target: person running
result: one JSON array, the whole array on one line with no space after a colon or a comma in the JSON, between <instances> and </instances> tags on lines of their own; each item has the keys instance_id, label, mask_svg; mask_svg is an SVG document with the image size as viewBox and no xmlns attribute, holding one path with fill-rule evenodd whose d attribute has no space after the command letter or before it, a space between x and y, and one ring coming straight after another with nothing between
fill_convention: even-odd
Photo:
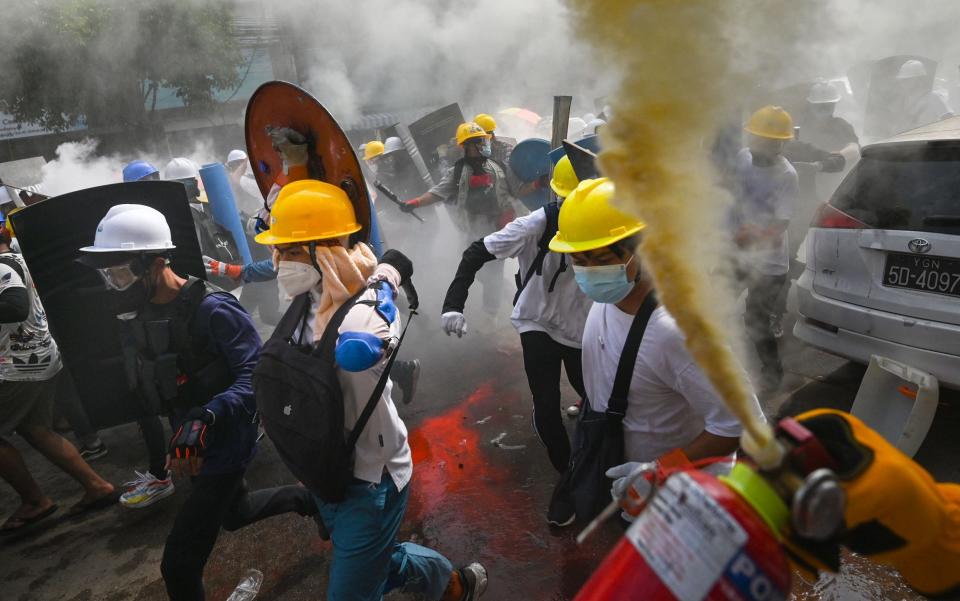
<instances>
[{"instance_id":1,"label":"person running","mask_svg":"<svg viewBox=\"0 0 960 601\"><path fill-rule=\"evenodd\" d=\"M178 476L191 478L191 490L175 519L164 548L161 571L171 601L202 601L205 597L202 577L204 568L221 529L233 530L274 515L290 512L313 517L317 510L306 488L293 485L248 492L243 476L256 452L258 423L251 378L260 354L261 342L251 318L235 297L193 277L183 278L170 268L170 258L175 249L168 223L161 212L143 205L123 204L112 207L99 223L93 245L82 248L80 263L97 270L110 290L123 296L131 311L123 315L128 334L125 353L135 356L134 385L145 405L158 414L169 414L173 434L168 447L167 468Z\"/></svg>"},{"instance_id":2,"label":"person running","mask_svg":"<svg viewBox=\"0 0 960 601\"><path fill-rule=\"evenodd\" d=\"M51 462L69 475L83 487L84 495L68 512L73 516L115 505L120 495L113 485L94 471L80 455L75 446L52 430L52 412L62 365L58 346L50 334L45 312L26 264L19 254L11 252L9 231L0 226L0 477L11 485L20 498L20 505L0 527L0 535L17 532L54 514L59 506L44 494L28 469L20 453L6 438L15 432Z\"/></svg>"},{"instance_id":3,"label":"person running","mask_svg":"<svg viewBox=\"0 0 960 601\"><path fill-rule=\"evenodd\" d=\"M394 249L385 252L379 265L370 247L352 237L362 229L347 193L333 184L306 179L284 185L272 209L270 229L257 235L257 243L273 246L278 256L278 284L294 300L264 350L265 363L257 368L257 400L264 413L266 430L271 433L271 421L302 414L300 401L314 407L328 402L342 407L341 422L330 426L332 410L323 423L308 424L314 436L333 430L331 436L348 439L347 452L354 459L332 478L314 480L308 476L335 463L336 456L320 456L290 429L303 429L302 417L278 430L285 438L270 434L288 465L313 490L320 515L334 545L327 595L328 600L377 601L394 588L423 595L430 601L474 601L487 589L487 570L477 562L455 570L448 558L429 548L396 540L410 494L413 464L406 428L392 399L392 383L386 375L402 333L395 301L398 290L409 282L414 270L411 261ZM336 362L319 362L330 350L336 340ZM412 308L417 305L407 293Z\"/></svg>"},{"instance_id":4,"label":"person running","mask_svg":"<svg viewBox=\"0 0 960 601\"><path fill-rule=\"evenodd\" d=\"M469 289L478 271L489 261L519 258L517 277L519 289L514 299L514 308L511 320L520 335L525 369L534 404L533 419L534 429L548 453L551 462L558 473L565 470L570 460L570 444L560 411L561 394L560 381L561 369L565 368L568 380L582 400L584 393L581 366L581 342L584 324L591 302L578 287L564 255L550 252L547 245L557 230L557 220L562 204L551 203L527 215L516 219L501 229L474 242L466 249L444 300L440 325L446 334L461 337L468 331L464 311ZM569 158L564 155L555 168L551 187L562 201L578 183ZM579 409L573 405L567 410L575 414Z\"/></svg>"}]
</instances>

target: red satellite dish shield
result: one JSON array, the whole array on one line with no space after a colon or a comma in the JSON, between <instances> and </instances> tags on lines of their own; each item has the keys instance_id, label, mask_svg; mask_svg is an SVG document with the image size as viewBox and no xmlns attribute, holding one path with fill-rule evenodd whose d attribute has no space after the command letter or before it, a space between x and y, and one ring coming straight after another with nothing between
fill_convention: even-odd
<instances>
[{"instance_id":1,"label":"red satellite dish shield","mask_svg":"<svg viewBox=\"0 0 960 601\"><path fill-rule=\"evenodd\" d=\"M250 98L246 111L245 132L247 152L261 193L265 199L274 184L282 186L287 183L280 155L274 148L267 132L269 128L290 127L307 137L309 155L308 166L310 177L338 186L345 191L353 204L358 220L362 227L358 238L363 241L369 240L371 218L370 201L359 162L344 132L323 105L302 88L288 82L274 81L262 84Z\"/></svg>"}]
</instances>

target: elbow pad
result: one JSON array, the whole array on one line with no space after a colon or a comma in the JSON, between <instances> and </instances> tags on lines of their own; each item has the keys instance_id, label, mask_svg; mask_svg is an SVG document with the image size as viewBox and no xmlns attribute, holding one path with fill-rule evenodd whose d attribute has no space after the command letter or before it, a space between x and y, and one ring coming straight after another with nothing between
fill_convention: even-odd
<instances>
[{"instance_id":1,"label":"elbow pad","mask_svg":"<svg viewBox=\"0 0 960 601\"><path fill-rule=\"evenodd\" d=\"M339 336L335 350L335 357L338 366L346 371L353 372L361 372L373 367L384 357L387 343L373 334L366 332L344 332Z\"/></svg>"}]
</instances>

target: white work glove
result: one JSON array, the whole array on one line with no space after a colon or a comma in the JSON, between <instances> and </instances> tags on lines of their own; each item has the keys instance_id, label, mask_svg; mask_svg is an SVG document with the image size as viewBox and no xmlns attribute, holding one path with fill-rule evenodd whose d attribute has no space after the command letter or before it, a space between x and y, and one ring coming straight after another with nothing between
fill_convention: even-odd
<instances>
[{"instance_id":1,"label":"white work glove","mask_svg":"<svg viewBox=\"0 0 960 601\"><path fill-rule=\"evenodd\" d=\"M638 476L632 483L628 485L633 476L642 472L655 473L657 466L656 462L628 462L609 469L605 474L609 478L614 479L611 489L611 499L619 500L621 504L633 502L638 503L647 498L653 488L650 481L642 475ZM623 510L620 515L626 522L631 522L637 517ZM632 494L627 490L629 486L632 490Z\"/></svg>"},{"instance_id":2,"label":"white work glove","mask_svg":"<svg viewBox=\"0 0 960 601\"><path fill-rule=\"evenodd\" d=\"M451 311L442 314L441 319L441 326L443 330L448 336L455 333L459 339L467 333L467 323L464 314L460 312Z\"/></svg>"}]
</instances>

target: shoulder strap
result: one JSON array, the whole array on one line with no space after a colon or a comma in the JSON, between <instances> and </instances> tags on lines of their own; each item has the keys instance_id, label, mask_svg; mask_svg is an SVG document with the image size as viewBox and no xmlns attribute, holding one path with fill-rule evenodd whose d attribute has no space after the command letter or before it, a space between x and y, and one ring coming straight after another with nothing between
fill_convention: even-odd
<instances>
[{"instance_id":1,"label":"shoulder strap","mask_svg":"<svg viewBox=\"0 0 960 601\"><path fill-rule=\"evenodd\" d=\"M24 271L20 263L14 258L10 256L6 256L10 253L4 253L0 255L0 262L10 267L19 275L21 279L26 286L26 279Z\"/></svg>"},{"instance_id":2,"label":"shoulder strap","mask_svg":"<svg viewBox=\"0 0 960 601\"><path fill-rule=\"evenodd\" d=\"M649 320L658 303L655 293L651 292L647 296L634 318L627 336L619 361L606 413L622 419L625 415L627 407L627 399L639 349Z\"/></svg>"},{"instance_id":3,"label":"shoulder strap","mask_svg":"<svg viewBox=\"0 0 960 601\"><path fill-rule=\"evenodd\" d=\"M313 353L315 355L334 348L337 339L339 335L339 328L348 313L353 307L357 301L369 288L365 287L358 292L340 306L337 310L331 317Z\"/></svg>"},{"instance_id":4,"label":"shoulder strap","mask_svg":"<svg viewBox=\"0 0 960 601\"><path fill-rule=\"evenodd\" d=\"M380 399L404 338L413 316L417 314L416 310L411 310L410 315L403 329L396 345L393 349L386 365L380 378L348 438L347 443L347 450L351 454L358 440Z\"/></svg>"},{"instance_id":5,"label":"shoulder strap","mask_svg":"<svg viewBox=\"0 0 960 601\"><path fill-rule=\"evenodd\" d=\"M546 217L545 228L538 241L538 252L523 278L514 297L513 304L516 305L523 291L534 275L542 275L543 262L549 250L549 243L558 231L558 224L559 206L555 201L544 205L543 209ZM565 262L561 261L561 266L551 283L549 291L552 292L554 286L557 278L560 272L565 270Z\"/></svg>"}]
</instances>

